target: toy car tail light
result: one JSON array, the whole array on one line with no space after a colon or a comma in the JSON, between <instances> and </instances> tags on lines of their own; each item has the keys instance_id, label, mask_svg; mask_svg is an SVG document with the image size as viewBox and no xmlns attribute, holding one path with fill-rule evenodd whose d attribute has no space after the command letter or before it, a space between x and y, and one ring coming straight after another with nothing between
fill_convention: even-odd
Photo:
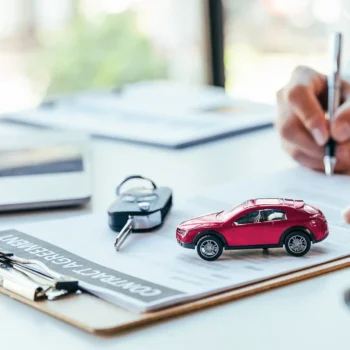
<instances>
[{"instance_id":1,"label":"toy car tail light","mask_svg":"<svg viewBox=\"0 0 350 350\"><path fill-rule=\"evenodd\" d=\"M319 210L316 208L307 204L305 204L303 208L307 213L311 214L315 214L319 213Z\"/></svg>"},{"instance_id":2,"label":"toy car tail light","mask_svg":"<svg viewBox=\"0 0 350 350\"><path fill-rule=\"evenodd\" d=\"M184 235L185 237L186 231L186 230L178 228L177 230L177 234L178 234L183 237Z\"/></svg>"}]
</instances>

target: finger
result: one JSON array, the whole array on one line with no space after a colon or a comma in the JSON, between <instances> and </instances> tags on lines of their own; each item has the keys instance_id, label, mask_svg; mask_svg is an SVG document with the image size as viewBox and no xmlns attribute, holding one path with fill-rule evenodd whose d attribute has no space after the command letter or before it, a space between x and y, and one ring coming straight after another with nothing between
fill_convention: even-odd
<instances>
[{"instance_id":1,"label":"finger","mask_svg":"<svg viewBox=\"0 0 350 350\"><path fill-rule=\"evenodd\" d=\"M317 98L318 95L326 89L327 83L326 77L310 69L304 67L300 67L295 70L289 83L284 89L284 99L289 102L293 110L299 118L305 127L312 135L319 146L324 145L329 137L329 133L327 123L325 119L324 112L320 103Z\"/></svg>"},{"instance_id":2,"label":"finger","mask_svg":"<svg viewBox=\"0 0 350 350\"><path fill-rule=\"evenodd\" d=\"M298 86L290 87L290 90L287 91L288 99L291 104L294 111L301 121L305 127L312 135L317 144L320 146L324 145L327 141L329 137L329 134L327 122L325 118L325 114L313 91L308 86Z\"/></svg>"},{"instance_id":3,"label":"finger","mask_svg":"<svg viewBox=\"0 0 350 350\"><path fill-rule=\"evenodd\" d=\"M307 86L311 86L314 91L316 95L318 95L323 92L324 92L327 86L327 79L326 75L322 74L311 68L306 66L297 66L294 70L292 74L291 81L294 81L295 83Z\"/></svg>"},{"instance_id":4,"label":"finger","mask_svg":"<svg viewBox=\"0 0 350 350\"><path fill-rule=\"evenodd\" d=\"M350 206L346 208L345 208L343 212L342 213L343 218L345 221L345 222L349 224L350 222Z\"/></svg>"},{"instance_id":5,"label":"finger","mask_svg":"<svg viewBox=\"0 0 350 350\"><path fill-rule=\"evenodd\" d=\"M338 145L336 151L336 159L337 161L336 166L336 170L339 172L345 172L350 170L350 140L349 142L343 143Z\"/></svg>"},{"instance_id":6,"label":"finger","mask_svg":"<svg viewBox=\"0 0 350 350\"><path fill-rule=\"evenodd\" d=\"M298 145L301 151L313 158L321 159L324 155L324 151L322 147L317 145L314 140L305 128L301 122L295 115L291 109L287 104L281 104L278 108L280 118L277 119L275 124L282 138L283 139L293 144Z\"/></svg>"},{"instance_id":7,"label":"finger","mask_svg":"<svg viewBox=\"0 0 350 350\"><path fill-rule=\"evenodd\" d=\"M303 166L312 169L320 171L324 171L323 157L315 157L311 156L303 149L298 145L285 140L283 140L282 145L286 151L290 154L292 158ZM337 147L336 154L337 164L336 162L335 171L337 173L348 173L350 169L350 142L342 144Z\"/></svg>"},{"instance_id":8,"label":"finger","mask_svg":"<svg viewBox=\"0 0 350 350\"><path fill-rule=\"evenodd\" d=\"M349 141L350 139L350 100L348 100L340 106L337 110L335 114L334 118L331 122L331 134L334 139L338 142L342 142Z\"/></svg>"},{"instance_id":9,"label":"finger","mask_svg":"<svg viewBox=\"0 0 350 350\"><path fill-rule=\"evenodd\" d=\"M283 141L282 144L285 150L290 154L292 158L303 166L311 169L320 171L321 170L323 171L324 167L322 158L318 158L312 157L304 152L301 148L294 144L287 141Z\"/></svg>"}]
</instances>

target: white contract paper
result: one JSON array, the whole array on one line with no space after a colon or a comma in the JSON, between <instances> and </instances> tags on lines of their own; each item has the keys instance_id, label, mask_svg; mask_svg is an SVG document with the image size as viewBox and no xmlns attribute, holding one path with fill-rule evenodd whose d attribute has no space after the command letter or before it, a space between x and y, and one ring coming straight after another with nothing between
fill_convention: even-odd
<instances>
[{"instance_id":1,"label":"white contract paper","mask_svg":"<svg viewBox=\"0 0 350 350\"><path fill-rule=\"evenodd\" d=\"M334 176L330 178L318 173L297 168L282 172L270 174L263 178L253 178L238 183L234 182L212 187L200 195L181 204L177 201L161 229L151 233L131 234L117 254L114 248L115 233L110 230L107 224L107 215L91 215L53 222L46 222L15 227L15 229L30 236L19 243L12 231L0 231L0 249L12 250L18 249L34 258L45 259L41 250L30 246L30 238L43 240L68 252L49 256L50 267L60 267L60 272L67 270L67 274L74 270L74 277L83 278L82 285L93 293L122 307L138 312L150 311L166 306L195 299L263 279L329 261L350 254L350 228L341 220L341 210L350 203L350 178L346 176ZM217 261L209 262L202 260L194 250L181 248L177 243L175 236L176 226L182 221L204 213L226 209L250 198L279 197L301 199L320 208L326 215L330 228L330 236L325 240L312 246L309 252L303 257L292 257L282 248L270 249L268 254L263 254L261 249L254 250L226 251ZM98 264L99 268L92 267L88 264ZM68 253L77 255L73 259Z\"/></svg>"}]
</instances>

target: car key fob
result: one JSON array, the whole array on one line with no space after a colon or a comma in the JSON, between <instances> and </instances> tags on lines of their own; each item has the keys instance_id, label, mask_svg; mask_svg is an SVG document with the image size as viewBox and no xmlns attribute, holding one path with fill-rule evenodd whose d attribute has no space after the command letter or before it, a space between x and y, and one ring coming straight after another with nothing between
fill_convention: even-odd
<instances>
[{"instance_id":1,"label":"car key fob","mask_svg":"<svg viewBox=\"0 0 350 350\"><path fill-rule=\"evenodd\" d=\"M137 232L148 231L154 228L161 226L172 205L173 196L171 188L165 187L157 187L153 181L144 177L138 175L134 175L126 178L120 183L116 190L117 198L111 205L108 211L108 222L112 230L119 232L121 231L131 217L136 219L133 222L132 230ZM125 183L134 179L141 179L149 182L152 187L136 187L122 192L122 188Z\"/></svg>"}]
</instances>

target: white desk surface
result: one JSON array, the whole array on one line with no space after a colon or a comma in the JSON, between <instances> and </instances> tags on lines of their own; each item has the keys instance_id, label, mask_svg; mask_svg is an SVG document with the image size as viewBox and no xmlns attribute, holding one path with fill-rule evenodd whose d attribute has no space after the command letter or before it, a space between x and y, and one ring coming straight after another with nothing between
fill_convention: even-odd
<instances>
[{"instance_id":1,"label":"white desk surface","mask_svg":"<svg viewBox=\"0 0 350 350\"><path fill-rule=\"evenodd\" d=\"M345 307L343 300L343 292L350 284L350 269L348 269L265 293L155 324L108 339L92 336L1 295L0 300L0 348L5 349L35 349L39 347L51 350L74 349L168 349L216 349L220 348L251 349L341 349L349 349L350 310ZM72 211L60 210L18 215L0 215L0 223L11 224L71 216L86 212L105 211L113 197L115 185L128 174L142 174L150 177L160 184L172 186L175 193L175 199L203 189L208 185L249 175L259 175L272 170L285 168L293 164L280 148L277 134L272 129L220 141L181 151L172 151L101 140L93 140L94 176L93 200L91 206L85 209Z\"/></svg>"}]
</instances>

